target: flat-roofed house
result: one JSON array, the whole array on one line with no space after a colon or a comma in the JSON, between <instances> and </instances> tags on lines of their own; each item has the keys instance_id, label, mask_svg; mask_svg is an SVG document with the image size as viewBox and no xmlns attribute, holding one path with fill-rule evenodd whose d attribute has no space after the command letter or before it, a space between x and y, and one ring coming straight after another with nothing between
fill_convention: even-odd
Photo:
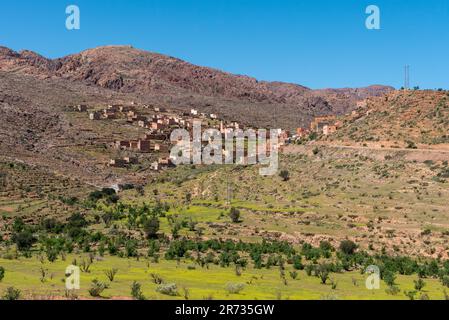
<instances>
[{"instance_id":1,"label":"flat-roofed house","mask_svg":"<svg viewBox=\"0 0 449 320\"><path fill-rule=\"evenodd\" d=\"M130 142L128 141L116 141L114 145L116 149L125 149L129 147Z\"/></svg>"},{"instance_id":2,"label":"flat-roofed house","mask_svg":"<svg viewBox=\"0 0 449 320\"><path fill-rule=\"evenodd\" d=\"M138 162L138 161L137 157L124 157L123 160L128 164L137 164Z\"/></svg>"},{"instance_id":3,"label":"flat-roofed house","mask_svg":"<svg viewBox=\"0 0 449 320\"><path fill-rule=\"evenodd\" d=\"M158 130L164 130L166 127L167 126L163 123L156 122L152 122L151 125L151 129Z\"/></svg>"},{"instance_id":4,"label":"flat-roofed house","mask_svg":"<svg viewBox=\"0 0 449 320\"><path fill-rule=\"evenodd\" d=\"M146 140L138 140L138 145L137 149L141 152L145 153L149 153L151 150L151 142Z\"/></svg>"},{"instance_id":5,"label":"flat-roofed house","mask_svg":"<svg viewBox=\"0 0 449 320\"><path fill-rule=\"evenodd\" d=\"M101 113L99 112L93 112L89 113L89 119L92 120L100 120L101 118Z\"/></svg>"},{"instance_id":6,"label":"flat-roofed house","mask_svg":"<svg viewBox=\"0 0 449 320\"><path fill-rule=\"evenodd\" d=\"M337 130L337 126L333 125L325 125L323 128L323 134L326 135L326 136L336 132Z\"/></svg>"},{"instance_id":7,"label":"flat-roofed house","mask_svg":"<svg viewBox=\"0 0 449 320\"><path fill-rule=\"evenodd\" d=\"M111 159L109 163L110 168L111 167L114 167L121 168L126 166L126 164L125 160L121 159Z\"/></svg>"},{"instance_id":8,"label":"flat-roofed house","mask_svg":"<svg viewBox=\"0 0 449 320\"><path fill-rule=\"evenodd\" d=\"M84 104L80 105L75 106L75 111L80 112L86 112L88 108L88 106Z\"/></svg>"}]
</instances>

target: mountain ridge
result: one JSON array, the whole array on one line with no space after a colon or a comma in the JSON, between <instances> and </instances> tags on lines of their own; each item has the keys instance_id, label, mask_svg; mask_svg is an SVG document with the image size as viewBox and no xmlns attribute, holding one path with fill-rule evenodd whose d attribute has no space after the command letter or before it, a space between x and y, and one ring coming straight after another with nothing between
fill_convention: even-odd
<instances>
[{"instance_id":1,"label":"mountain ridge","mask_svg":"<svg viewBox=\"0 0 449 320\"><path fill-rule=\"evenodd\" d=\"M7 71L21 72L42 77L57 77L75 81L80 81L90 85L95 85L117 91L147 94L156 93L166 93L174 90L178 93L193 93L207 96L238 99L258 103L303 104L309 99L320 97L326 99L328 95L335 100L349 99L354 100L361 100L373 95L381 95L394 89L388 86L376 85L360 88L322 89L314 90L298 84L275 81L261 81L249 76L233 74L209 67L198 66L174 57L137 49L127 46L104 46L84 51L56 59L49 59L29 50L17 52L5 47L0 47L0 70ZM338 101L335 108L339 113L348 106L341 107L342 102Z\"/></svg>"}]
</instances>

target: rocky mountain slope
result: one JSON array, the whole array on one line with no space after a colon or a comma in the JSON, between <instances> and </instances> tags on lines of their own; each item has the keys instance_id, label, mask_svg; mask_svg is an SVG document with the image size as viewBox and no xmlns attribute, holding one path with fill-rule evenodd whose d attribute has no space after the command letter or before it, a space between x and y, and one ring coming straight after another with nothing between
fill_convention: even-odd
<instances>
[{"instance_id":1,"label":"rocky mountain slope","mask_svg":"<svg viewBox=\"0 0 449 320\"><path fill-rule=\"evenodd\" d=\"M178 59L159 54L138 50L128 46L109 46L84 51L80 53L53 60L48 59L30 51L15 52L7 48L0 47L0 71L30 75L43 79L63 79L91 86L96 86L118 92L136 94L144 101L156 96L163 96L163 99L155 99L174 106L188 108L194 106L206 112L214 112L233 117L241 121L255 121L257 125L273 125L292 129L300 125L306 124L312 116L333 113L341 114L352 110L358 101L370 96L378 96L390 91L391 87L377 86L355 89L336 89L314 90L295 84L259 81L247 76L234 75L210 68L196 66Z\"/></svg>"},{"instance_id":2,"label":"rocky mountain slope","mask_svg":"<svg viewBox=\"0 0 449 320\"><path fill-rule=\"evenodd\" d=\"M353 116L346 117L344 127L325 139L328 141L349 144L362 144L375 147L407 148L411 149L420 148L449 149L449 93L444 91L406 91L402 90L391 92L383 97L373 97L367 100L366 106L355 111Z\"/></svg>"}]
</instances>

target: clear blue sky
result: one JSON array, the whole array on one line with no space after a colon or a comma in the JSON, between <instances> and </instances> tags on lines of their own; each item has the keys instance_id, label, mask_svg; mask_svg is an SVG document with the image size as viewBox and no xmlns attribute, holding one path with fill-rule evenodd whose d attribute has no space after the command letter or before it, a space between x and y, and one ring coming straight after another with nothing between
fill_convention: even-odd
<instances>
[{"instance_id":1,"label":"clear blue sky","mask_svg":"<svg viewBox=\"0 0 449 320\"><path fill-rule=\"evenodd\" d=\"M175 56L195 64L213 67L234 73L250 75L262 80L276 80L297 83L313 88L366 86L372 84L384 84L401 87L403 83L403 66L408 63L411 67L411 86L418 85L422 88L449 88L449 0L284 0L68 0L19 0L15 1L1 1L0 12L0 44L16 50L29 49L50 57L59 57L93 47L112 44L130 44L134 47ZM65 7L71 4L79 5L81 12L81 31L68 31L65 27ZM381 9L381 30L369 30L365 28L365 8L372 3Z\"/></svg>"}]
</instances>

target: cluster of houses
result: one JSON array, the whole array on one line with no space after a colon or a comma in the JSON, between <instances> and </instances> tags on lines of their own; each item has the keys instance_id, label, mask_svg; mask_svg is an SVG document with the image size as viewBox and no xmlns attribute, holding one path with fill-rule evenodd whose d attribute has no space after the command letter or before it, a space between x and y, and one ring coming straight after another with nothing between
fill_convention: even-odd
<instances>
[{"instance_id":1,"label":"cluster of houses","mask_svg":"<svg viewBox=\"0 0 449 320\"><path fill-rule=\"evenodd\" d=\"M135 108L133 105L129 106L119 105L109 105L109 106L101 111L95 111L89 112L89 116L90 120L99 120L103 119L112 120L122 117L122 115L132 113Z\"/></svg>"},{"instance_id":2,"label":"cluster of houses","mask_svg":"<svg viewBox=\"0 0 449 320\"><path fill-rule=\"evenodd\" d=\"M158 171L165 168L173 166L172 160L169 156L171 144L170 140L170 136L173 129L181 128L187 130L192 134L194 120L207 120L208 128L203 129L209 129L213 128L218 130L225 136L235 130L242 130L251 129L241 124L237 121L229 121L221 120L217 114L210 114L202 113L195 109L192 109L188 112L176 113L161 107L155 107L144 105L142 109L147 109L152 108L153 114L149 116L139 112L134 103L130 105L109 105L101 111L89 111L88 105L78 105L70 107L72 111L79 112L89 112L89 118L92 120L105 120L125 119L129 123L148 130L146 134L140 138L132 140L117 140L110 145L117 150L126 151L126 154L156 154L159 156L158 160L151 164L151 169ZM309 128L297 128L296 133L292 135L287 131L279 129L279 151L282 151L284 145L290 142L306 138L313 132L325 135L329 135L337 131L344 124L335 117L334 115L317 117L312 121ZM126 157L111 159L108 165L112 167L126 168L134 164L138 164L138 159L135 155ZM358 102L357 107L362 108L366 105L366 101ZM269 140L266 142L267 154L271 149L271 144ZM227 156L225 148L223 150L223 157ZM245 154L245 158L252 155ZM236 159L236 161L241 161L241 159Z\"/></svg>"},{"instance_id":3,"label":"cluster of houses","mask_svg":"<svg viewBox=\"0 0 449 320\"><path fill-rule=\"evenodd\" d=\"M225 125L223 121L218 122L219 116L213 113L211 114L201 113L195 109L178 114L161 107L152 107L153 114L149 116L138 112L137 107L133 104L129 106L121 105L109 105L101 111L89 111L89 119L94 120L107 120L126 119L127 122L148 130L146 134L139 139L129 140L120 140L114 141L111 145L114 149L130 153L153 154L161 155L161 157L151 165L151 169L158 170L173 166L173 164L169 156L171 143L170 136L173 129L181 128L192 132L194 120L209 120L215 123L215 127L223 133L236 129L242 129L241 125L236 121L231 121ZM110 160L109 165L111 167L125 168L138 163L137 157L125 157ZM74 111L85 112L89 109L86 105L81 108L75 108ZM148 109L150 106L143 106L143 109ZM214 127L213 124L208 127Z\"/></svg>"},{"instance_id":4,"label":"cluster of houses","mask_svg":"<svg viewBox=\"0 0 449 320\"><path fill-rule=\"evenodd\" d=\"M309 128L304 128L300 127L296 129L296 134L292 136L292 140L299 140L307 137L313 132L327 136L332 134L339 130L343 126L343 122L337 119L337 117L333 115L316 117L311 123ZM366 108L368 101L367 99L357 102L357 108L349 115L353 120L360 117L360 110Z\"/></svg>"},{"instance_id":5,"label":"cluster of houses","mask_svg":"<svg viewBox=\"0 0 449 320\"><path fill-rule=\"evenodd\" d=\"M315 133L322 134L326 136L334 133L343 126L343 122L338 120L337 120L336 116L331 115L329 116L325 116L315 117L311 123L309 128L303 128L301 127L297 128L296 133L291 139L298 140L308 137L311 133Z\"/></svg>"}]
</instances>

